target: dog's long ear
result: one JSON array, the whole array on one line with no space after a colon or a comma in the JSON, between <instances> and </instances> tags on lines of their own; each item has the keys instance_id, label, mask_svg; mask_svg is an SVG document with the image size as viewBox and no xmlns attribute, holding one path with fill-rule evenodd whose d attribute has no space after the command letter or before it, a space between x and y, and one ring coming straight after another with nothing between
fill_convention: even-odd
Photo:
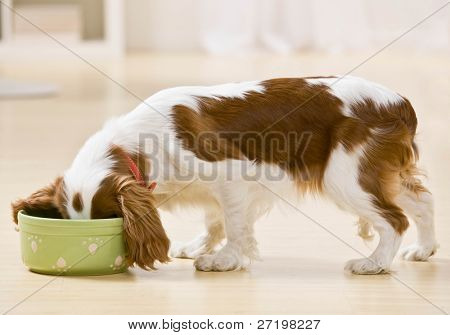
<instances>
[{"instance_id":1,"label":"dog's long ear","mask_svg":"<svg viewBox=\"0 0 450 335\"><path fill-rule=\"evenodd\" d=\"M18 220L17 216L19 211L24 210L28 215L50 218L63 218L62 208L63 186L63 177L58 177L53 183L38 190L25 199L20 199L12 203L12 213L14 222L17 224Z\"/></svg>"},{"instance_id":2,"label":"dog's long ear","mask_svg":"<svg viewBox=\"0 0 450 335\"><path fill-rule=\"evenodd\" d=\"M123 178L119 181L118 194L120 207L124 221L124 234L128 252L127 258L129 265L135 264L144 269L155 269L154 262L157 261L164 263L169 261L168 253L170 242L161 223L158 212L154 205L154 200L151 191L140 185L132 178Z\"/></svg>"}]
</instances>

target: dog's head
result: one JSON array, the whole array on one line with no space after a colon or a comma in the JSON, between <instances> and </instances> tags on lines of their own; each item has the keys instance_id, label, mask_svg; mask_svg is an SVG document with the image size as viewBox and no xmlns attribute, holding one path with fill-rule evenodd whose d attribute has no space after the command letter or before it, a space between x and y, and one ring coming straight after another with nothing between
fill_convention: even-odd
<instances>
[{"instance_id":1,"label":"dog's head","mask_svg":"<svg viewBox=\"0 0 450 335\"><path fill-rule=\"evenodd\" d=\"M118 217L122 217L124 221L124 236L128 252L127 258L129 265L135 264L145 269L153 269L155 261L165 262L169 261L168 252L170 243L161 223L153 195L152 190L142 185L130 171L128 160L130 156L140 171L144 172L148 166L145 159L136 155L128 155L119 147L113 147L109 151L106 161L84 171L76 161L63 177L59 177L51 184L35 192L26 199L20 199L12 204L14 220L17 224L17 213L22 210L29 215L52 218L83 219L102 219Z\"/></svg>"}]
</instances>

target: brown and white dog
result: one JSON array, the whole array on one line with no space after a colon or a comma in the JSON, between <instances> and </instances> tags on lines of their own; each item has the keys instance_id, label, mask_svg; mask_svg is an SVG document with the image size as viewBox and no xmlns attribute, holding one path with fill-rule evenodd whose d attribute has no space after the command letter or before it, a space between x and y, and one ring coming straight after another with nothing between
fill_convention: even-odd
<instances>
[{"instance_id":1,"label":"brown and white dog","mask_svg":"<svg viewBox=\"0 0 450 335\"><path fill-rule=\"evenodd\" d=\"M171 209L179 205L202 206L205 210L206 232L193 241L170 251L173 257L195 258L195 268L205 271L227 271L245 267L258 254L253 229L254 222L270 209L279 197L296 196L307 191L325 195L339 206L359 217L359 234L368 238L371 226L379 233L379 244L370 257L348 261L346 269L356 274L374 274L388 271L399 247L410 217L417 225L418 242L403 251L404 259L424 261L437 250L434 230L432 196L416 176L417 149L414 140L417 123L416 115L408 100L380 85L359 78L337 77L285 78L202 87L180 87L163 90L153 95L131 112L110 121L84 144L70 168L50 185L13 204L13 214L16 221L19 209L38 216L73 219L123 217L129 264L136 264L143 268L154 268L154 261L168 262L169 243L156 208ZM221 242L226 239L226 243L218 251Z\"/></svg>"}]
</instances>

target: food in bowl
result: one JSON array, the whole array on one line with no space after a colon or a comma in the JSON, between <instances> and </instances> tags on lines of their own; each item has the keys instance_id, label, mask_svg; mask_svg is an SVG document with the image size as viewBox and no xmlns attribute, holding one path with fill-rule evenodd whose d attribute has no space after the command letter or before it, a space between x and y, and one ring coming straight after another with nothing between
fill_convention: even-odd
<instances>
[{"instance_id":1,"label":"food in bowl","mask_svg":"<svg viewBox=\"0 0 450 335\"><path fill-rule=\"evenodd\" d=\"M127 267L125 258L126 252L123 236L123 218L118 218L87 220L75 220L46 218L27 215L24 211L18 213L18 221L20 233L22 261L31 271L44 274L57 275L103 275L124 272Z\"/></svg>"}]
</instances>

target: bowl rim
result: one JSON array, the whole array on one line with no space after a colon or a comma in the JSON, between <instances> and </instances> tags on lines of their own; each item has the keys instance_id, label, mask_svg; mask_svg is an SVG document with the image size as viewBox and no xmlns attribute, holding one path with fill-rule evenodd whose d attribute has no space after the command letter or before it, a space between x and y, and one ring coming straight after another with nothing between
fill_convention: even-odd
<instances>
[{"instance_id":1,"label":"bowl rim","mask_svg":"<svg viewBox=\"0 0 450 335\"><path fill-rule=\"evenodd\" d=\"M24 210L20 210L18 214L18 219L22 218L26 220L25 224L39 226L50 226L55 228L58 227L64 228L67 227L73 227L73 228L90 224L89 228L116 227L123 225L123 217L116 218L100 219L66 219L50 218L28 215Z\"/></svg>"}]
</instances>

